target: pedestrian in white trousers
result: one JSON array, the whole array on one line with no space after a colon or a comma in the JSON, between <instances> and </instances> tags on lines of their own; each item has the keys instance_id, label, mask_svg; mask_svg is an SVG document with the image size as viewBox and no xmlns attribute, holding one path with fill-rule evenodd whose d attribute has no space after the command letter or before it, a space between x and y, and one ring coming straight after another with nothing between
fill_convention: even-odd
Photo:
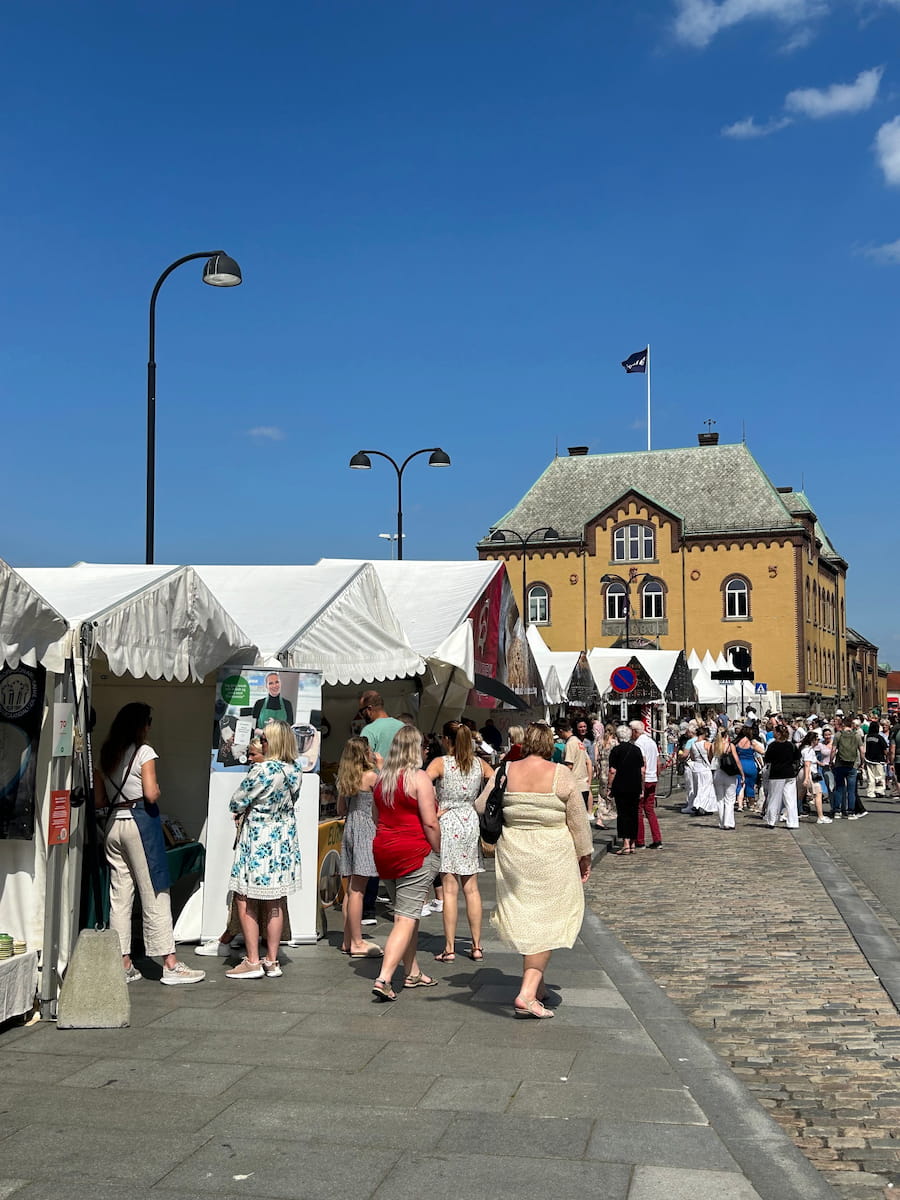
<instances>
[{"instance_id":1,"label":"pedestrian in white trousers","mask_svg":"<svg viewBox=\"0 0 900 1200\"><path fill-rule=\"evenodd\" d=\"M799 828L797 796L797 782L795 777L788 779L770 779L766 793L767 800L764 821L768 826L773 827L777 825L783 806L787 814L786 826L790 829L795 829Z\"/></svg>"},{"instance_id":2,"label":"pedestrian in white trousers","mask_svg":"<svg viewBox=\"0 0 900 1200\"><path fill-rule=\"evenodd\" d=\"M715 790L720 829L735 829L735 820L734 813L738 781L744 778L743 766L727 731L721 729L716 737L713 747L713 784ZM721 767L724 760L732 769L730 773Z\"/></svg>"}]
</instances>

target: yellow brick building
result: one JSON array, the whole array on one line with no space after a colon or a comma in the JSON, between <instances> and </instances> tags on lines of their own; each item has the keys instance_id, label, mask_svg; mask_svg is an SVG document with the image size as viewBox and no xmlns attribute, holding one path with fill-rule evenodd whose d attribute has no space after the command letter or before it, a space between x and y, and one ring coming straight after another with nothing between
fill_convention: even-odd
<instances>
[{"instance_id":1,"label":"yellow brick building","mask_svg":"<svg viewBox=\"0 0 900 1200\"><path fill-rule=\"evenodd\" d=\"M554 459L524 497L494 525L477 547L480 559L505 559L518 601L522 605L522 559L524 551L528 615L552 650L567 650L623 644L628 633L631 645L717 652L740 646L751 650L756 679L783 693L785 710L833 709L849 697L845 599L846 561L834 550L804 493L774 486L744 444L719 445L715 434L704 434L696 447L590 456L582 446Z\"/></svg>"}]
</instances>

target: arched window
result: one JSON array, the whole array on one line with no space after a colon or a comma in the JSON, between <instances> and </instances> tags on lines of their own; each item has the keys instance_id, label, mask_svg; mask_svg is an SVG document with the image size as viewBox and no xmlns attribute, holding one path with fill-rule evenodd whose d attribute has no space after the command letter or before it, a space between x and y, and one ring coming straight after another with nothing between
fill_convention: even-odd
<instances>
[{"instance_id":1,"label":"arched window","mask_svg":"<svg viewBox=\"0 0 900 1200\"><path fill-rule=\"evenodd\" d=\"M530 624L550 624L550 593L548 587L541 583L534 583L528 587L528 619Z\"/></svg>"},{"instance_id":2,"label":"arched window","mask_svg":"<svg viewBox=\"0 0 900 1200\"><path fill-rule=\"evenodd\" d=\"M805 617L808 622L810 620L811 612L811 605L810 582L808 577L805 583Z\"/></svg>"},{"instance_id":3,"label":"arched window","mask_svg":"<svg viewBox=\"0 0 900 1200\"><path fill-rule=\"evenodd\" d=\"M818 647L814 647L814 673L813 678L816 682L820 682L819 652Z\"/></svg>"},{"instance_id":4,"label":"arched window","mask_svg":"<svg viewBox=\"0 0 900 1200\"><path fill-rule=\"evenodd\" d=\"M611 583L606 586L605 601L606 620L625 620L628 600L625 586L619 583Z\"/></svg>"},{"instance_id":5,"label":"arched window","mask_svg":"<svg viewBox=\"0 0 900 1200\"><path fill-rule=\"evenodd\" d=\"M655 559L655 532L652 525L641 523L629 523L615 528L613 535L612 559L617 562L634 561L647 561Z\"/></svg>"},{"instance_id":6,"label":"arched window","mask_svg":"<svg viewBox=\"0 0 900 1200\"><path fill-rule=\"evenodd\" d=\"M658 580L651 579L644 582L641 589L642 618L646 620L661 619L665 617L665 594L663 586Z\"/></svg>"},{"instance_id":7,"label":"arched window","mask_svg":"<svg viewBox=\"0 0 900 1200\"><path fill-rule=\"evenodd\" d=\"M750 583L744 576L731 576L723 583L724 607L724 619L750 619Z\"/></svg>"}]
</instances>

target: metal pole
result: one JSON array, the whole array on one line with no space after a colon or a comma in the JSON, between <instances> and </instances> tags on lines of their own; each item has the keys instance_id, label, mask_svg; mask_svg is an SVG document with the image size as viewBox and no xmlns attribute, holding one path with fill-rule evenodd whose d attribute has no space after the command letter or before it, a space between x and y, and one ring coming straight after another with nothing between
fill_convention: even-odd
<instances>
[{"instance_id":1,"label":"metal pole","mask_svg":"<svg viewBox=\"0 0 900 1200\"><path fill-rule=\"evenodd\" d=\"M625 603L626 635L626 648L630 650L630 612L631 608L630 589L630 584L626 584Z\"/></svg>"},{"instance_id":2,"label":"metal pole","mask_svg":"<svg viewBox=\"0 0 900 1200\"><path fill-rule=\"evenodd\" d=\"M60 930L62 877L68 851L68 844L47 846L43 948L41 958L40 1005L42 1018L55 1017L60 980L58 970ZM71 759L67 757L55 757L50 760L49 770L50 792L68 789ZM69 698L69 667L67 662L62 672L55 677L53 700L49 725L52 739L53 729L53 715L56 705L66 703Z\"/></svg>"},{"instance_id":3,"label":"metal pole","mask_svg":"<svg viewBox=\"0 0 900 1200\"><path fill-rule=\"evenodd\" d=\"M527 563L526 559L527 539L522 539L522 582L523 604L524 628L527 632L528 624L528 616L527 579Z\"/></svg>"},{"instance_id":4,"label":"metal pole","mask_svg":"<svg viewBox=\"0 0 900 1200\"><path fill-rule=\"evenodd\" d=\"M402 502L402 469L398 469L394 463L398 481L397 538L397 559L402 561L403 555L403 525Z\"/></svg>"},{"instance_id":5,"label":"metal pole","mask_svg":"<svg viewBox=\"0 0 900 1200\"><path fill-rule=\"evenodd\" d=\"M156 396L155 325L155 312L157 296L164 281L176 268L187 262L203 258L210 258L225 252L220 251L200 252L182 257L169 265L156 282L151 295L149 310L149 342L147 384L147 431L146 506L146 547L145 560L148 565L154 563L155 487Z\"/></svg>"},{"instance_id":6,"label":"metal pole","mask_svg":"<svg viewBox=\"0 0 900 1200\"><path fill-rule=\"evenodd\" d=\"M651 447L651 389L650 385L651 381L650 352L650 345L648 341L647 348L646 370L647 388L647 450L650 451Z\"/></svg>"}]
</instances>

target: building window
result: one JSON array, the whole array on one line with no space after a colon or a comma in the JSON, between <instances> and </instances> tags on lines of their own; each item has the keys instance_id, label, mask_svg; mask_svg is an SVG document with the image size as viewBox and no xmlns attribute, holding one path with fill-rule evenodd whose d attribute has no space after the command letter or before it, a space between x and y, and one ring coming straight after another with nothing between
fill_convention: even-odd
<instances>
[{"instance_id":1,"label":"building window","mask_svg":"<svg viewBox=\"0 0 900 1200\"><path fill-rule=\"evenodd\" d=\"M545 625L550 623L550 594L547 585L536 583L529 586L528 591L528 619L530 624L541 624Z\"/></svg>"},{"instance_id":2,"label":"building window","mask_svg":"<svg viewBox=\"0 0 900 1200\"><path fill-rule=\"evenodd\" d=\"M723 586L724 600L724 613L725 619L750 619L750 585L748 580L741 576L732 576L725 581Z\"/></svg>"},{"instance_id":3,"label":"building window","mask_svg":"<svg viewBox=\"0 0 900 1200\"><path fill-rule=\"evenodd\" d=\"M606 620L625 620L628 602L626 590L623 584L611 583L606 587L605 604Z\"/></svg>"},{"instance_id":4,"label":"building window","mask_svg":"<svg viewBox=\"0 0 900 1200\"><path fill-rule=\"evenodd\" d=\"M613 534L613 560L617 562L636 561L649 561L655 559L655 532L653 526L641 523L632 523L617 527Z\"/></svg>"},{"instance_id":5,"label":"building window","mask_svg":"<svg viewBox=\"0 0 900 1200\"><path fill-rule=\"evenodd\" d=\"M663 585L657 580L647 580L641 588L642 618L646 620L661 619L665 617L665 597Z\"/></svg>"}]
</instances>

